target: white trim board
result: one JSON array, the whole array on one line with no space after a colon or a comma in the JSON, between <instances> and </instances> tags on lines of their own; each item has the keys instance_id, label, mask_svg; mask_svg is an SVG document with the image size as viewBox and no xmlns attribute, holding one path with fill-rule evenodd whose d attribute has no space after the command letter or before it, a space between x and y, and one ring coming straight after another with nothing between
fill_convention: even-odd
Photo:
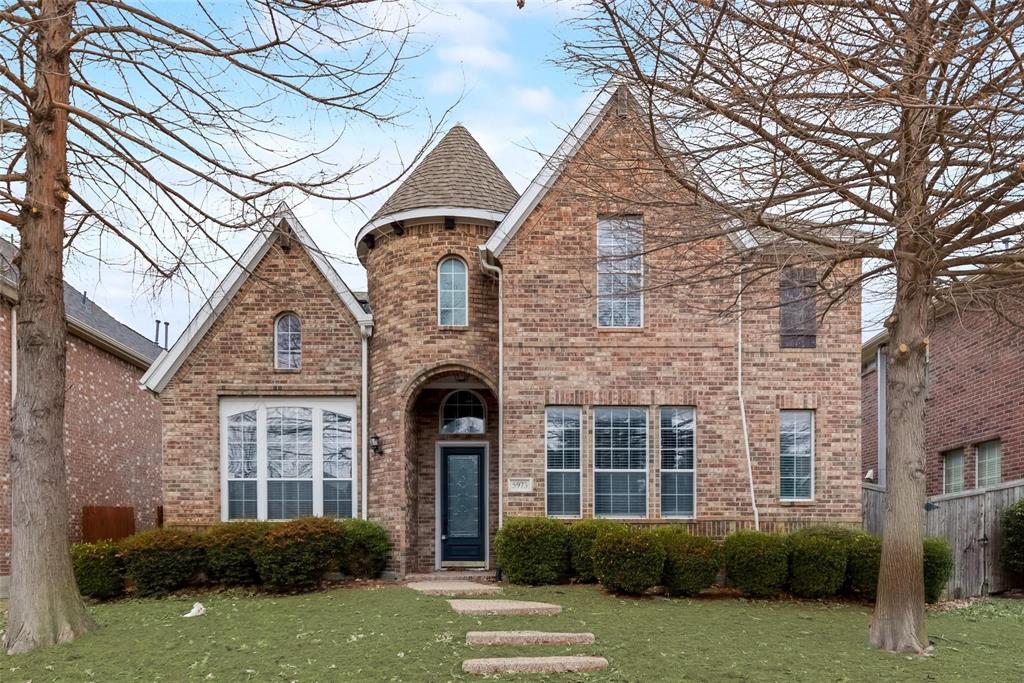
<instances>
[{"instance_id":1,"label":"white trim board","mask_svg":"<svg viewBox=\"0 0 1024 683\"><path fill-rule=\"evenodd\" d=\"M310 257L319 271L330 284L339 298L360 326L372 326L373 320L371 315L365 311L339 275L286 204L282 202L275 211L267 226L254 238L229 272L217 286L170 349L163 352L144 375L139 383L156 393L160 393L220 316L281 233L275 228L283 221L291 228L297 241Z\"/></svg>"}]
</instances>

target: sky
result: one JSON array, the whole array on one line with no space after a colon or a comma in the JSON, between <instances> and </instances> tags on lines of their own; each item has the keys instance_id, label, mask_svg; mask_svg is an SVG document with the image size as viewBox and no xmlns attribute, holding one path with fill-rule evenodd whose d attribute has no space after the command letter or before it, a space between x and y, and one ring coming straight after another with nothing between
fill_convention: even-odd
<instances>
[{"instance_id":1,"label":"sky","mask_svg":"<svg viewBox=\"0 0 1024 683\"><path fill-rule=\"evenodd\" d=\"M573 3L528 0L524 9L516 9L515 0L429 0L418 9L414 40L421 54L407 62L395 87L409 111L397 128L383 132L375 127L353 127L341 141L341 155L380 157L367 172L371 180L393 176L421 148L433 124L446 115L446 128L458 121L468 128L519 192L523 190L543 163L540 153L550 153L593 98L594 83L580 83L575 74L556 64L563 40L575 30L569 22L577 10ZM67 280L123 322L149 337L153 334L154 320L169 321L172 344L231 264L227 257L214 262L198 283L165 283L155 288L153 280L132 269L138 266L127 247L105 237L94 251L104 255L104 263L75 254L69 255L65 273ZM354 236L387 195L387 190L356 204L307 199L291 207L320 249L328 253L346 283L354 290L365 289L365 274L355 257ZM173 13L189 6L179 0L153 0L149 9ZM226 243L236 254L242 253L249 236ZM230 3L220 6L230 14Z\"/></svg>"}]
</instances>

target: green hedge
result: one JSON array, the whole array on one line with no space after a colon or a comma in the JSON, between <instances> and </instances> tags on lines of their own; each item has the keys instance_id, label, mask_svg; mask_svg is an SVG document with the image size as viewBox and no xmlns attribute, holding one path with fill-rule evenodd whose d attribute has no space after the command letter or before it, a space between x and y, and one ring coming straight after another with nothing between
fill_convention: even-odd
<instances>
[{"instance_id":1,"label":"green hedge","mask_svg":"<svg viewBox=\"0 0 1024 683\"><path fill-rule=\"evenodd\" d=\"M274 525L253 548L253 558L260 578L269 588L279 591L291 591L317 588L330 568L338 566L338 558L345 549L345 527L335 519L319 517L305 517Z\"/></svg>"},{"instance_id":2,"label":"green hedge","mask_svg":"<svg viewBox=\"0 0 1024 683\"><path fill-rule=\"evenodd\" d=\"M164 528L151 530L122 539L119 544L120 554L124 561L126 576L134 585L136 594L142 596L158 595L167 593L185 586L203 569L204 553L200 535L181 530Z\"/></svg>"},{"instance_id":3,"label":"green hedge","mask_svg":"<svg viewBox=\"0 0 1024 683\"><path fill-rule=\"evenodd\" d=\"M952 572L953 565L952 550L949 544L945 539L937 538L927 538L924 542L923 553L925 598L928 603L934 603L939 600Z\"/></svg>"},{"instance_id":4,"label":"green hedge","mask_svg":"<svg viewBox=\"0 0 1024 683\"><path fill-rule=\"evenodd\" d=\"M612 520L597 518L592 518L573 523L569 528L568 533L571 571L574 579L580 582L588 583L596 581L597 577L594 570L594 548L597 538L601 535L610 531L619 531L627 529L626 525Z\"/></svg>"},{"instance_id":5,"label":"green hedge","mask_svg":"<svg viewBox=\"0 0 1024 683\"><path fill-rule=\"evenodd\" d=\"M1002 561L1005 568L1012 572L1024 574L1024 498L1005 510L1002 517L1003 544L1002 553Z\"/></svg>"},{"instance_id":6,"label":"green hedge","mask_svg":"<svg viewBox=\"0 0 1024 683\"><path fill-rule=\"evenodd\" d=\"M210 580L226 584L246 585L259 583L260 579L253 556L253 549L274 526L270 522L229 522L213 526L202 535L202 543L205 550L207 575Z\"/></svg>"},{"instance_id":7,"label":"green hedge","mask_svg":"<svg viewBox=\"0 0 1024 683\"><path fill-rule=\"evenodd\" d=\"M721 553L716 543L710 538L692 535L683 527L671 525L657 529L654 533L665 552L665 559L660 582L671 596L694 596L713 585L721 566Z\"/></svg>"},{"instance_id":8,"label":"green hedge","mask_svg":"<svg viewBox=\"0 0 1024 683\"><path fill-rule=\"evenodd\" d=\"M740 531L726 537L723 546L723 551L726 573L730 581L734 584L748 597L764 598L776 596L786 583L788 576L788 553L787 540L785 536L754 531Z\"/></svg>"},{"instance_id":9,"label":"green hedge","mask_svg":"<svg viewBox=\"0 0 1024 683\"><path fill-rule=\"evenodd\" d=\"M639 595L660 583L665 562L666 551L655 532L644 530L625 529L612 530L599 534L594 547L594 569L599 582L612 592Z\"/></svg>"},{"instance_id":10,"label":"green hedge","mask_svg":"<svg viewBox=\"0 0 1024 683\"><path fill-rule=\"evenodd\" d=\"M498 564L504 576L509 582L517 584L538 585L557 583L567 577L569 563L568 532L567 525L559 520L541 517L514 517L508 519L498 532L495 541Z\"/></svg>"},{"instance_id":11,"label":"green hedge","mask_svg":"<svg viewBox=\"0 0 1024 683\"><path fill-rule=\"evenodd\" d=\"M70 549L75 579L80 593L84 596L100 600L108 600L122 595L125 589L124 568L116 543L110 541L101 541L94 543L73 544Z\"/></svg>"},{"instance_id":12,"label":"green hedge","mask_svg":"<svg viewBox=\"0 0 1024 683\"><path fill-rule=\"evenodd\" d=\"M837 536L830 533L805 533L792 533L788 540L789 566L789 587L792 594L798 597L815 599L834 596L842 589L846 579L848 550L850 535Z\"/></svg>"},{"instance_id":13,"label":"green hedge","mask_svg":"<svg viewBox=\"0 0 1024 683\"><path fill-rule=\"evenodd\" d=\"M864 600L873 602L876 596L881 556L881 538L867 533L860 533L853 537L848 547L847 576L846 586L849 593Z\"/></svg>"},{"instance_id":14,"label":"green hedge","mask_svg":"<svg viewBox=\"0 0 1024 683\"><path fill-rule=\"evenodd\" d=\"M390 546L388 533L383 526L375 522L359 519L349 519L338 522L343 526L344 546L339 561L339 570L352 577L368 579L378 577L385 568Z\"/></svg>"}]
</instances>

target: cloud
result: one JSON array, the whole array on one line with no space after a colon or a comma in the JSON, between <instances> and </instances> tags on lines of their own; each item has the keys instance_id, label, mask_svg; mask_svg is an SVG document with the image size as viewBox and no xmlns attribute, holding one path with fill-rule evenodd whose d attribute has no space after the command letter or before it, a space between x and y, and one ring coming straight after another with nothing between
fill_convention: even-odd
<instances>
[{"instance_id":1,"label":"cloud","mask_svg":"<svg viewBox=\"0 0 1024 683\"><path fill-rule=\"evenodd\" d=\"M555 111L556 99L550 88L545 87L534 88L530 87L520 87L514 88L511 92L513 103L522 109L531 112L551 115Z\"/></svg>"},{"instance_id":2,"label":"cloud","mask_svg":"<svg viewBox=\"0 0 1024 683\"><path fill-rule=\"evenodd\" d=\"M513 60L509 54L483 43L468 43L443 46L437 52L439 60L450 63L457 63L469 68L480 70L494 70L503 71L509 69L513 65Z\"/></svg>"}]
</instances>

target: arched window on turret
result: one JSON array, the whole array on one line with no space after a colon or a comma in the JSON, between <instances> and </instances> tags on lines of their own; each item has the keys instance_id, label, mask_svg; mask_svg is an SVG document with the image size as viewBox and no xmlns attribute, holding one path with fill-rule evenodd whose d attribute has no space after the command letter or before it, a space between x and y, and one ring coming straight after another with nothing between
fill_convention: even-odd
<instances>
[{"instance_id":1,"label":"arched window on turret","mask_svg":"<svg viewBox=\"0 0 1024 683\"><path fill-rule=\"evenodd\" d=\"M301 327L299 318L295 313L287 312L279 315L275 322L275 369L298 370L301 366Z\"/></svg>"},{"instance_id":2,"label":"arched window on turret","mask_svg":"<svg viewBox=\"0 0 1024 683\"><path fill-rule=\"evenodd\" d=\"M466 326L468 322L468 301L467 268L465 263L457 257L448 257L441 261L438 267L438 324L442 326Z\"/></svg>"}]
</instances>

